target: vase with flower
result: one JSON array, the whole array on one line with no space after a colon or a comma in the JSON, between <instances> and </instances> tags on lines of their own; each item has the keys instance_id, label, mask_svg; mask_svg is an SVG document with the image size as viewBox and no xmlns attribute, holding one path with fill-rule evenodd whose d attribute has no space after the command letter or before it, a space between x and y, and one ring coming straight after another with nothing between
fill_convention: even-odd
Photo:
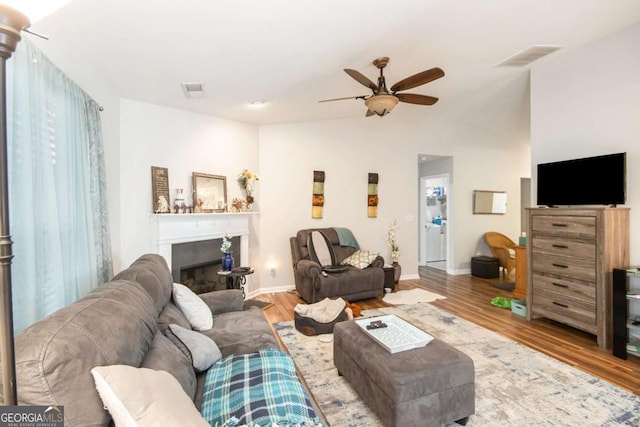
<instances>
[{"instance_id":1,"label":"vase with flower","mask_svg":"<svg viewBox=\"0 0 640 427\"><path fill-rule=\"evenodd\" d=\"M222 271L231 271L234 266L234 259L232 255L231 248L231 240L226 234L222 240L221 250L223 254L222 261Z\"/></svg>"},{"instance_id":2,"label":"vase with flower","mask_svg":"<svg viewBox=\"0 0 640 427\"><path fill-rule=\"evenodd\" d=\"M391 254L392 264L394 268L394 282L397 284L401 275L401 267L398 262L400 253L398 243L396 239L396 229L397 223L395 219L390 225L387 234L386 238L389 245L391 249Z\"/></svg>"},{"instance_id":3,"label":"vase with flower","mask_svg":"<svg viewBox=\"0 0 640 427\"><path fill-rule=\"evenodd\" d=\"M250 207L250 205L254 203L254 199L253 194L255 182L259 180L258 174L253 173L246 169L238 176L238 182L241 188L245 193L246 205L247 211Z\"/></svg>"}]
</instances>

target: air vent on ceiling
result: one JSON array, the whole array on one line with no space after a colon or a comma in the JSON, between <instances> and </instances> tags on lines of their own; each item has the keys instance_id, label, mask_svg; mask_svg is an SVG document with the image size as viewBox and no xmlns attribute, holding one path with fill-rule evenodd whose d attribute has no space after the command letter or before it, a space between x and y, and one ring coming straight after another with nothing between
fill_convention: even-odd
<instances>
[{"instance_id":1,"label":"air vent on ceiling","mask_svg":"<svg viewBox=\"0 0 640 427\"><path fill-rule=\"evenodd\" d=\"M523 67L533 62L562 48L561 46L547 45L533 45L495 65L500 66Z\"/></svg>"},{"instance_id":2,"label":"air vent on ceiling","mask_svg":"<svg viewBox=\"0 0 640 427\"><path fill-rule=\"evenodd\" d=\"M204 97L204 85L201 83L182 83L181 85L183 89L186 98L190 99L193 98L199 98Z\"/></svg>"}]
</instances>

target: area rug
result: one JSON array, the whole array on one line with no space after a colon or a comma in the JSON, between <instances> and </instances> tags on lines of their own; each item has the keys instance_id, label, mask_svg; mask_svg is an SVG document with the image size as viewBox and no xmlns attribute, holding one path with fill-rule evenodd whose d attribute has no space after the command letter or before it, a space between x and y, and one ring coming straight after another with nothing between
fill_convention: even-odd
<instances>
[{"instance_id":1,"label":"area rug","mask_svg":"<svg viewBox=\"0 0 640 427\"><path fill-rule=\"evenodd\" d=\"M410 290L402 290L395 292L386 294L383 298L384 302L395 305L413 304L421 302L431 302L440 299L447 299L444 296L424 290L420 288L415 288Z\"/></svg>"},{"instance_id":2,"label":"area rug","mask_svg":"<svg viewBox=\"0 0 640 427\"><path fill-rule=\"evenodd\" d=\"M415 304L364 311L365 316L388 314L396 314L467 354L474 360L476 377L476 412L469 419L468 426L636 426L640 425L640 397L520 344L428 304ZM382 427L379 420L359 398L344 379L338 375L333 363L333 342L322 343L315 337L308 337L296 331L291 321L274 324L276 329L308 384L321 409L332 427L351 426Z\"/></svg>"},{"instance_id":3,"label":"area rug","mask_svg":"<svg viewBox=\"0 0 640 427\"><path fill-rule=\"evenodd\" d=\"M501 283L493 283L492 286L496 288L508 291L513 291L515 288L515 283L513 282L503 282Z\"/></svg>"}]
</instances>

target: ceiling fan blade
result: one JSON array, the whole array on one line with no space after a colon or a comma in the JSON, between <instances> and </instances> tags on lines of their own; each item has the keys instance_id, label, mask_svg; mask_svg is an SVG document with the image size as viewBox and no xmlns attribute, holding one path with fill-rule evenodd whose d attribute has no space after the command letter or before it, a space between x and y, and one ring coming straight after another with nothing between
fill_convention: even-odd
<instances>
[{"instance_id":1,"label":"ceiling fan blade","mask_svg":"<svg viewBox=\"0 0 640 427\"><path fill-rule=\"evenodd\" d=\"M369 117L375 115L375 112L372 111L368 109L367 108L366 117Z\"/></svg>"},{"instance_id":2,"label":"ceiling fan blade","mask_svg":"<svg viewBox=\"0 0 640 427\"><path fill-rule=\"evenodd\" d=\"M344 69L345 72L354 79L366 87L370 88L371 90L375 92L378 88L378 86L372 81L358 71L357 70L349 69Z\"/></svg>"},{"instance_id":3,"label":"ceiling fan blade","mask_svg":"<svg viewBox=\"0 0 640 427\"><path fill-rule=\"evenodd\" d=\"M365 99L366 97L366 95L361 95L363 96L356 96L344 97L331 99L321 100L317 102L326 102L342 100L353 99Z\"/></svg>"},{"instance_id":4,"label":"ceiling fan blade","mask_svg":"<svg viewBox=\"0 0 640 427\"><path fill-rule=\"evenodd\" d=\"M393 96L396 96L400 102L410 103L414 104L423 105L431 105L435 104L438 100L438 98L424 95L416 94L399 94L397 93Z\"/></svg>"},{"instance_id":5,"label":"ceiling fan blade","mask_svg":"<svg viewBox=\"0 0 640 427\"><path fill-rule=\"evenodd\" d=\"M409 89L425 84L442 77L445 75L443 70L436 67L431 69L427 70L406 78L398 82L391 87L392 92L400 91Z\"/></svg>"}]
</instances>

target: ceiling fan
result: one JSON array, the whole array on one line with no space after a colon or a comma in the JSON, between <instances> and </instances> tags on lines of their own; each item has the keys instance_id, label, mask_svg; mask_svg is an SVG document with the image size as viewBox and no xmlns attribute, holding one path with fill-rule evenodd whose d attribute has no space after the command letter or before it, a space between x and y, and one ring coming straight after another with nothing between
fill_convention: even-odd
<instances>
[{"instance_id":1,"label":"ceiling fan","mask_svg":"<svg viewBox=\"0 0 640 427\"><path fill-rule=\"evenodd\" d=\"M417 73L398 82L389 89L387 89L383 70L389 62L389 57L381 57L373 60L373 65L377 67L380 71L377 84L358 71L353 69L343 69L347 74L360 83L372 90L372 95L364 95L352 97L347 97L323 100L318 102L325 102L350 99L360 99L364 100L367 107L366 117L377 115L381 117L387 114L396 106L398 102L403 102L421 105L434 105L438 100L438 98L424 95L408 93L397 93L409 89L431 82L444 76L444 71L437 67Z\"/></svg>"}]
</instances>

